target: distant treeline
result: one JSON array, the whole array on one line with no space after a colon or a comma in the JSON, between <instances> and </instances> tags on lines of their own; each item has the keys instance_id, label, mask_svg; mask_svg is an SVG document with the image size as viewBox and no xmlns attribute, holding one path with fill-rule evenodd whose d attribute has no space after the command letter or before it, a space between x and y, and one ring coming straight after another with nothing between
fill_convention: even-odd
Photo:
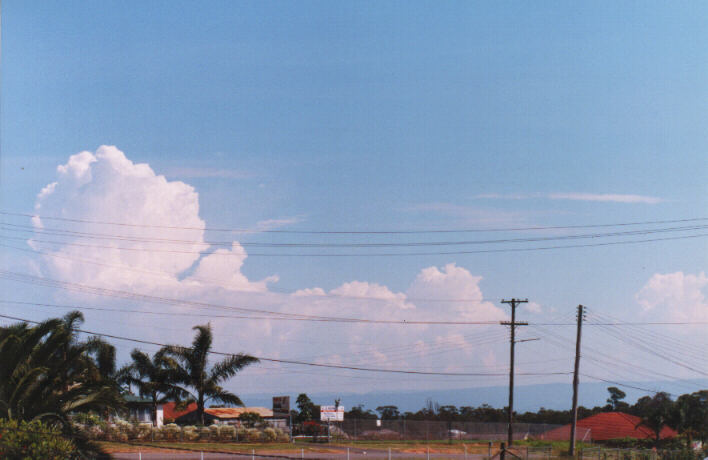
<instances>
[{"instance_id":1,"label":"distant treeline","mask_svg":"<svg viewBox=\"0 0 708 460\"><path fill-rule=\"evenodd\" d=\"M631 405L622 400L627 396L623 391L616 387L609 387L607 404L590 408L580 406L578 410L578 418L584 418L598 413L616 411L628 413L640 417L644 425L658 433L665 424L680 432L688 439L708 441L708 389L680 396L674 401L668 393L661 392L640 398L636 403ZM385 405L377 407L373 410L358 405L345 413L345 419L373 419L392 420L396 419L463 422L507 422L507 408L495 408L485 404L477 407L467 406L441 405L429 399L423 408L415 412L401 412L396 405ZM572 415L570 410L554 410L542 408L535 412L515 413L514 420L519 423L570 424ZM302 422L315 419L319 411L306 394L301 394L297 400L298 411L291 411L295 422Z\"/></svg>"}]
</instances>

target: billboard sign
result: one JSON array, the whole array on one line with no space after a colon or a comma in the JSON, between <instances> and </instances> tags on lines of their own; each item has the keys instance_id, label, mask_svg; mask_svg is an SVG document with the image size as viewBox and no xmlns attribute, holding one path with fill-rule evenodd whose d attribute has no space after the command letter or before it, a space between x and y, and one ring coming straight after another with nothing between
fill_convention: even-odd
<instances>
[{"instance_id":1,"label":"billboard sign","mask_svg":"<svg viewBox=\"0 0 708 460\"><path fill-rule=\"evenodd\" d=\"M320 421L344 421L344 407L340 405L341 406L336 407L333 405L328 406L320 406Z\"/></svg>"},{"instance_id":2,"label":"billboard sign","mask_svg":"<svg viewBox=\"0 0 708 460\"><path fill-rule=\"evenodd\" d=\"M272 408L274 416L284 416L289 415L290 411L290 396L276 396L272 398Z\"/></svg>"}]
</instances>

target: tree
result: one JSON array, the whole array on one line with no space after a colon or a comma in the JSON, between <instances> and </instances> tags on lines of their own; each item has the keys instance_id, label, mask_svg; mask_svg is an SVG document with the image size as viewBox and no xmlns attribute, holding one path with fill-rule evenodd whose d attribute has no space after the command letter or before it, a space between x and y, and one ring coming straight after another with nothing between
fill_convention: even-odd
<instances>
[{"instance_id":1,"label":"tree","mask_svg":"<svg viewBox=\"0 0 708 460\"><path fill-rule=\"evenodd\" d=\"M119 371L119 381L130 386L135 386L140 396L151 400L151 418L153 426L157 426L157 410L158 404L173 400L179 401L180 398L188 397L189 393L176 383L179 365L175 360L167 355L167 351L164 347L151 357L147 354L135 348L131 353L132 363Z\"/></svg>"},{"instance_id":2,"label":"tree","mask_svg":"<svg viewBox=\"0 0 708 460\"><path fill-rule=\"evenodd\" d=\"M176 381L192 389L191 397L197 404L197 419L203 425L205 424L204 411L205 405L209 400L234 405L243 406L243 403L239 397L223 388L221 384L235 375L238 371L251 364L258 362L257 358L243 354L231 355L209 368L209 356L212 347L213 337L211 326L209 324L196 326L192 329L197 331L190 348L172 345L165 348L166 355L174 358L177 365L174 373Z\"/></svg>"},{"instance_id":3,"label":"tree","mask_svg":"<svg viewBox=\"0 0 708 460\"><path fill-rule=\"evenodd\" d=\"M253 412L244 412L239 415L239 420L245 427L249 428L253 428L263 423L263 419L259 413Z\"/></svg>"},{"instance_id":4,"label":"tree","mask_svg":"<svg viewBox=\"0 0 708 460\"><path fill-rule=\"evenodd\" d=\"M364 406L360 404L351 408L346 414L346 419L360 419L358 420L367 419L375 419L378 417L370 410L364 410Z\"/></svg>"},{"instance_id":5,"label":"tree","mask_svg":"<svg viewBox=\"0 0 708 460\"><path fill-rule=\"evenodd\" d=\"M651 398L646 397L641 399L637 402L642 401L642 410L641 421L638 426L644 426L648 428L654 433L657 444L661 437L661 430L670 423L674 414L673 402L668 394L664 392L658 392Z\"/></svg>"},{"instance_id":6,"label":"tree","mask_svg":"<svg viewBox=\"0 0 708 460\"><path fill-rule=\"evenodd\" d=\"M398 407L394 405L386 405L384 406L380 406L375 409L379 414L381 419L389 420L393 419L397 419L400 415Z\"/></svg>"},{"instance_id":7,"label":"tree","mask_svg":"<svg viewBox=\"0 0 708 460\"><path fill-rule=\"evenodd\" d=\"M96 337L81 341L76 332L83 320L82 313L74 311L59 319L51 319L33 326L23 322L0 328L0 418L22 421L42 421L50 427L59 427L64 435L74 439L77 447L86 454L96 456L96 448L75 433L69 419L69 415L91 412L105 413L122 407L118 386L113 378L115 367L115 350L111 345Z\"/></svg>"},{"instance_id":8,"label":"tree","mask_svg":"<svg viewBox=\"0 0 708 460\"><path fill-rule=\"evenodd\" d=\"M308 396L307 394L302 393L297 396L296 402L296 406L299 408L298 421L302 422L314 419L316 406L315 405Z\"/></svg>"},{"instance_id":9,"label":"tree","mask_svg":"<svg viewBox=\"0 0 708 460\"><path fill-rule=\"evenodd\" d=\"M619 402L626 397L626 393L616 387L608 387L607 390L610 395L606 402L611 406L612 410L617 410Z\"/></svg>"},{"instance_id":10,"label":"tree","mask_svg":"<svg viewBox=\"0 0 708 460\"><path fill-rule=\"evenodd\" d=\"M690 394L684 394L679 397L674 405L674 412L673 421L677 430L686 437L687 447L691 447L693 439L697 438L704 442L708 433L708 389Z\"/></svg>"}]
</instances>

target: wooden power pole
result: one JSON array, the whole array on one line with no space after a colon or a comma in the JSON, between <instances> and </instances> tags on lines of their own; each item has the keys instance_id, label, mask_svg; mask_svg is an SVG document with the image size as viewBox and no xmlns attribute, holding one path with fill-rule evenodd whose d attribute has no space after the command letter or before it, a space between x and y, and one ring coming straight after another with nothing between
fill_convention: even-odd
<instances>
[{"instance_id":1,"label":"wooden power pole","mask_svg":"<svg viewBox=\"0 0 708 460\"><path fill-rule=\"evenodd\" d=\"M515 345L516 341L515 336L515 328L518 326L528 325L528 322L517 322L515 313L517 305L528 302L527 299L521 300L513 298L509 301L503 300L500 302L511 305L511 322L501 322L501 324L510 326L510 363L509 386L508 420L508 446L512 446L513 442L513 407L514 385L514 363Z\"/></svg>"},{"instance_id":2,"label":"wooden power pole","mask_svg":"<svg viewBox=\"0 0 708 460\"><path fill-rule=\"evenodd\" d=\"M583 306L579 305L577 308L577 324L576 347L573 384L572 413L572 423L570 437L570 448L569 452L570 456L575 456L576 431L578 406L579 367L580 359L582 322L584 318L585 310Z\"/></svg>"}]
</instances>

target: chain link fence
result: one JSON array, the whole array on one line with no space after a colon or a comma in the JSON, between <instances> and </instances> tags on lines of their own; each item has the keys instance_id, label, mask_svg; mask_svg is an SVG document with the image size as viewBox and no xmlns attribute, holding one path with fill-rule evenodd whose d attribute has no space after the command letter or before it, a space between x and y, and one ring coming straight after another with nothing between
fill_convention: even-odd
<instances>
[{"instance_id":1,"label":"chain link fence","mask_svg":"<svg viewBox=\"0 0 708 460\"><path fill-rule=\"evenodd\" d=\"M329 429L332 436L352 440L477 440L500 441L507 439L508 433L508 424L502 423L426 421L401 419L397 420L351 419L331 424ZM563 425L516 423L513 426L513 440L532 439L544 439L545 434L558 428ZM577 435L578 440L590 439L590 430L578 428Z\"/></svg>"}]
</instances>

